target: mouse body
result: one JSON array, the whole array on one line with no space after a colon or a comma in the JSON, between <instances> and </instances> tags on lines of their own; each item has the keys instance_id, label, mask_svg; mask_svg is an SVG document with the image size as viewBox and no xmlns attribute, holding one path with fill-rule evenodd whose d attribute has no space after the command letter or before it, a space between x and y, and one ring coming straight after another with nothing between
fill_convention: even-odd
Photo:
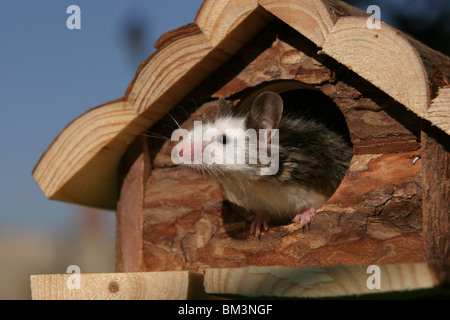
<instances>
[{"instance_id":1,"label":"mouse body","mask_svg":"<svg viewBox=\"0 0 450 320\"><path fill-rule=\"evenodd\" d=\"M271 223L280 223L299 222L301 227L308 225L315 211L323 205L335 191L343 178L353 154L351 145L339 134L329 129L320 122L298 116L283 115L283 100L276 92L262 92L253 102L250 111L246 114L236 114L224 99L219 99L217 115L214 121L203 122L183 134L183 140L175 146L171 158L178 157L178 163L212 178L218 181L222 187L227 200L253 213L250 231L259 237L263 227L266 231Z\"/></svg>"}]
</instances>

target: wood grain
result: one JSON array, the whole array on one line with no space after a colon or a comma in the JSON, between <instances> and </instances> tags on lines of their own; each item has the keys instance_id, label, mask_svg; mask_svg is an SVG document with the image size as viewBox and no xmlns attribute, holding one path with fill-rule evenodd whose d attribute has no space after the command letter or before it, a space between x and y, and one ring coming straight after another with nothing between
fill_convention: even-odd
<instances>
[{"instance_id":1,"label":"wood grain","mask_svg":"<svg viewBox=\"0 0 450 320\"><path fill-rule=\"evenodd\" d=\"M369 16L366 12L349 5L344 2L335 0L305 0L301 1L295 0L259 0L259 5L274 15L279 19L307 38L321 48L325 40L332 31L333 27L341 17L350 16L362 16L366 18Z\"/></svg>"},{"instance_id":2,"label":"wood grain","mask_svg":"<svg viewBox=\"0 0 450 320\"><path fill-rule=\"evenodd\" d=\"M273 17L260 7L257 0L241 0L237 6L235 0L224 0L220 1L212 0L205 0L195 19L197 24L211 44L216 47L231 55L235 53L271 21Z\"/></svg>"},{"instance_id":3,"label":"wood grain","mask_svg":"<svg viewBox=\"0 0 450 320\"><path fill-rule=\"evenodd\" d=\"M428 123L424 123L422 134L422 155L423 171L422 175L423 181L423 209L424 239L426 246L426 254L427 260L434 263L443 264L450 266L450 161L450 140L448 136L437 128L431 127Z\"/></svg>"},{"instance_id":4,"label":"wood grain","mask_svg":"<svg viewBox=\"0 0 450 320\"><path fill-rule=\"evenodd\" d=\"M142 136L139 136L128 149L122 160L121 166L122 170L121 174L122 178L121 187L116 216L116 270L122 272L138 272L143 270L142 258L143 254L142 250L143 226L144 188L150 172L151 163L146 139Z\"/></svg>"},{"instance_id":5,"label":"wood grain","mask_svg":"<svg viewBox=\"0 0 450 320\"><path fill-rule=\"evenodd\" d=\"M128 93L127 98L138 114L142 114L147 111L144 116L149 117L154 122L158 120L176 104L185 95L194 88L196 84L225 60L229 58L227 55L219 51L212 52L214 48L200 30L197 27L184 30L189 33L162 47L162 49L155 52L137 76L135 84Z\"/></svg>"},{"instance_id":6,"label":"wood grain","mask_svg":"<svg viewBox=\"0 0 450 320\"><path fill-rule=\"evenodd\" d=\"M380 29L370 29L366 27L367 17L344 17L339 19L332 31L327 37L323 45L323 51L361 76L422 117L426 115L426 111L429 104L429 97L427 75L417 53L408 41L395 29L383 23Z\"/></svg>"},{"instance_id":7,"label":"wood grain","mask_svg":"<svg viewBox=\"0 0 450 320\"><path fill-rule=\"evenodd\" d=\"M31 275L31 294L33 300L167 300L205 299L207 296L204 292L202 284L203 280L203 275L186 271L178 272L133 273L80 274L80 288L78 289L67 285L69 281L73 285L73 277L78 275L72 274L36 275Z\"/></svg>"},{"instance_id":8,"label":"wood grain","mask_svg":"<svg viewBox=\"0 0 450 320\"><path fill-rule=\"evenodd\" d=\"M288 267L368 264L378 264L425 261L425 251L422 234L421 187L421 161L411 164L416 152L398 154L355 156L348 173L333 197L315 214L310 230L303 231L295 224L273 226L259 238L249 235L248 213L226 202L218 185L194 173L174 167L154 168L146 186L144 217L144 242L143 262L147 271L173 270L201 271L207 268L233 268L251 265L260 266L280 265Z\"/></svg>"},{"instance_id":9,"label":"wood grain","mask_svg":"<svg viewBox=\"0 0 450 320\"><path fill-rule=\"evenodd\" d=\"M335 20L330 11L323 1L311 0L306 1L288 0L260 0L259 2L262 7L273 14L278 18L283 21L320 47L322 44L334 25Z\"/></svg>"},{"instance_id":10,"label":"wood grain","mask_svg":"<svg viewBox=\"0 0 450 320\"><path fill-rule=\"evenodd\" d=\"M413 264L395 264L379 265L380 283L380 289L370 289L367 285L368 278L372 275L373 271L367 273L368 265L354 266L338 266L303 268L261 267L248 267L232 269L206 269L205 274L205 289L208 294L230 294L251 297L286 297L306 298L339 297L350 295L357 295L397 291L407 291L417 289L431 288L440 283L436 277L434 270L425 263L415 263Z\"/></svg>"},{"instance_id":11,"label":"wood grain","mask_svg":"<svg viewBox=\"0 0 450 320\"><path fill-rule=\"evenodd\" d=\"M430 108L427 110L428 118L432 123L440 128L445 132L450 135L450 87L446 87L444 88L440 88L437 97L432 100Z\"/></svg>"},{"instance_id":12,"label":"wood grain","mask_svg":"<svg viewBox=\"0 0 450 320\"><path fill-rule=\"evenodd\" d=\"M251 297L304 298L343 297L349 295L357 295L426 289L436 287L442 283L436 268L424 263L383 264L376 266L377 270L369 269L369 265L314 267L291 268L285 267L260 267L252 266L240 268L216 268L206 269L204 274L184 271L92 274L68 274L34 275L30 276L32 300L162 300L217 299L217 295L227 295ZM375 275L379 276L379 288L373 288L374 280L369 278ZM79 287L73 287L77 282L74 277L79 277Z\"/></svg>"},{"instance_id":13,"label":"wood grain","mask_svg":"<svg viewBox=\"0 0 450 320\"><path fill-rule=\"evenodd\" d=\"M121 157L137 135L151 124L146 118L137 117L134 110L127 101L117 101L91 109L73 121L59 134L41 157L33 171L33 176L47 197L51 199L81 204L108 209L114 209L117 203L118 189L117 171Z\"/></svg>"}]
</instances>

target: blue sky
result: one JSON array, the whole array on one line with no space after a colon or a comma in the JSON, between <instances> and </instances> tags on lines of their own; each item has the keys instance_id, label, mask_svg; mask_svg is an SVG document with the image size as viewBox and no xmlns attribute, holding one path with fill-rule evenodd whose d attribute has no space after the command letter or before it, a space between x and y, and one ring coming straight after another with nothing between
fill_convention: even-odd
<instances>
[{"instance_id":1,"label":"blue sky","mask_svg":"<svg viewBox=\"0 0 450 320\"><path fill-rule=\"evenodd\" d=\"M29 225L34 226L65 226L69 217L78 211L77 206L47 200L32 177L31 172L39 157L60 131L72 120L90 108L121 97L135 74L138 59L131 57L124 44L123 24L134 16L144 20L146 28L145 38L149 51L139 59L144 59L153 52L153 44L161 34L193 21L202 1L198 0L126 0L74 0L70 1L56 0L2 0L0 4L0 95L1 99L0 136L1 163L0 170L0 227ZM74 4L81 8L81 30L68 30L65 22L69 16L66 12L67 7Z\"/></svg>"}]
</instances>

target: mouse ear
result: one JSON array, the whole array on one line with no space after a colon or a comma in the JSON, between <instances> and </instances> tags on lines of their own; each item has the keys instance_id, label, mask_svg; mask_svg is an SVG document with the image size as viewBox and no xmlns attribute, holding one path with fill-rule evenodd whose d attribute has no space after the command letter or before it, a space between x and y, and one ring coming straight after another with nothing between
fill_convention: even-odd
<instances>
[{"instance_id":1,"label":"mouse ear","mask_svg":"<svg viewBox=\"0 0 450 320\"><path fill-rule=\"evenodd\" d=\"M282 116L283 108L283 102L281 97L276 93L267 91L269 92L264 92L257 96L253 103L252 107L247 120L247 127L252 128L258 131L260 129L267 129L268 132L271 129L277 129ZM265 140L270 140L270 136L268 133Z\"/></svg>"},{"instance_id":2,"label":"mouse ear","mask_svg":"<svg viewBox=\"0 0 450 320\"><path fill-rule=\"evenodd\" d=\"M224 98L219 98L218 103L217 115L216 116L217 118L222 117L228 116L232 114L232 110L231 108Z\"/></svg>"}]
</instances>

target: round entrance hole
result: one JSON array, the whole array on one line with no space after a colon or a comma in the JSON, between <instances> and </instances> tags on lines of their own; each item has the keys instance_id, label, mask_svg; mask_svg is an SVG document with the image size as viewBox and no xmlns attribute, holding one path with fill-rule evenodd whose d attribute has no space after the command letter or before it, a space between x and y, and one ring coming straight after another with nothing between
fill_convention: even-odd
<instances>
[{"instance_id":1,"label":"round entrance hole","mask_svg":"<svg viewBox=\"0 0 450 320\"><path fill-rule=\"evenodd\" d=\"M321 141L332 157L331 157L337 166L334 168L324 168L332 175L338 175L330 178L331 187L328 196L331 197L338 188L346 173L353 155L353 146L351 142L350 136L345 117L338 107L330 98L320 91L311 89L297 89L280 93L284 104L284 115L296 118L301 118L312 123L322 124L323 128L332 134L324 134L327 140ZM316 163L325 166L333 166L329 161L318 159ZM305 145L309 142L306 138ZM302 137L299 137L299 141L302 141Z\"/></svg>"},{"instance_id":2,"label":"round entrance hole","mask_svg":"<svg viewBox=\"0 0 450 320\"><path fill-rule=\"evenodd\" d=\"M320 91L309 89L298 89L280 93L284 103L284 108L285 112L294 116L299 116L317 121L324 124L326 127L342 136L349 145L352 146L346 120L341 111L331 99Z\"/></svg>"},{"instance_id":3,"label":"round entrance hole","mask_svg":"<svg viewBox=\"0 0 450 320\"><path fill-rule=\"evenodd\" d=\"M320 91L301 85L296 87L288 82L289 86L283 88L283 84L277 83L259 88L241 100L236 109L245 114L249 111L257 96L266 91L276 92L283 101L283 113L279 128L279 172L272 177L271 181L277 182L278 188L283 191L274 190L267 195L280 205L270 209L283 211L288 209L291 213L293 208L290 204L279 203L277 199L277 194L282 198L291 199L293 206L302 213L300 207L318 210L335 193L346 173L353 155L353 148L345 117L335 103L326 95ZM272 219L272 223L279 224L289 223L291 217L280 213L281 220ZM291 196L282 196L289 188ZM297 196L297 200L293 200Z\"/></svg>"}]
</instances>

